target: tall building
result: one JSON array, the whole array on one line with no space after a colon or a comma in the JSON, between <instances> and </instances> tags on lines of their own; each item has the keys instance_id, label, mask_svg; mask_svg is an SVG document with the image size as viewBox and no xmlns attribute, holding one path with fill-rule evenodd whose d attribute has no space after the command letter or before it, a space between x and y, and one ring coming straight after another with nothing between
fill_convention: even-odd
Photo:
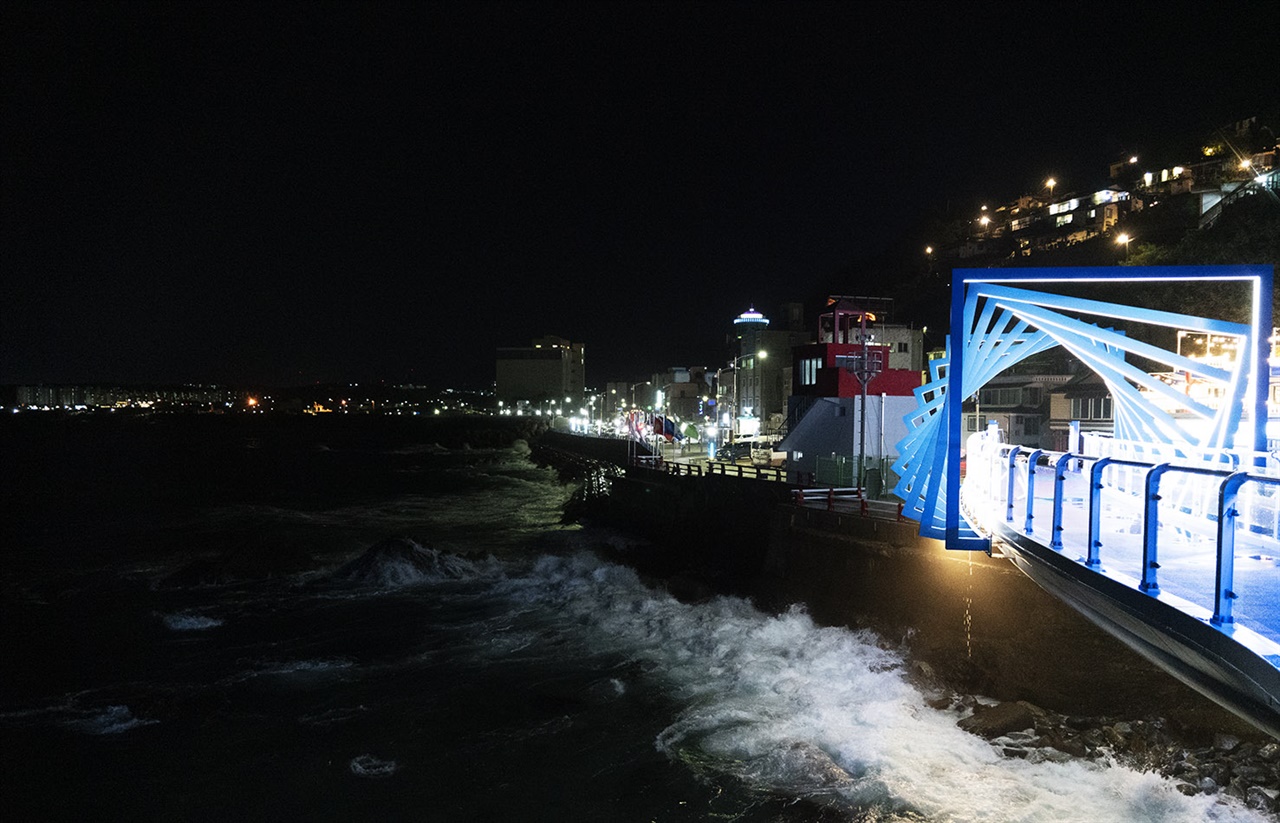
<instances>
[{"instance_id":1,"label":"tall building","mask_svg":"<svg viewBox=\"0 0 1280 823\"><path fill-rule=\"evenodd\" d=\"M802 307L798 304L788 304L784 306L787 316L786 329L770 329L770 320L752 306L733 321L736 355L726 369L721 370L718 384L722 426L725 422L724 414L729 414L729 425L735 435L776 434L785 419L788 386L791 369L791 352L793 347L808 342L813 337L801 327Z\"/></svg>"},{"instance_id":2,"label":"tall building","mask_svg":"<svg viewBox=\"0 0 1280 823\"><path fill-rule=\"evenodd\" d=\"M529 347L505 347L497 349L495 394L497 399L507 406L526 405L537 408L579 408L585 395L585 365L584 346L558 337L548 336L533 340Z\"/></svg>"}]
</instances>

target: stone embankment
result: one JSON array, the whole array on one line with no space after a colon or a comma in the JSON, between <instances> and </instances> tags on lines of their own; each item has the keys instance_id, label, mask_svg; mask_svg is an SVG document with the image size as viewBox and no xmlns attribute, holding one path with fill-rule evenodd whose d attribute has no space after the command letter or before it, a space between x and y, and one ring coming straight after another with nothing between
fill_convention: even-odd
<instances>
[{"instance_id":1,"label":"stone embankment","mask_svg":"<svg viewBox=\"0 0 1280 823\"><path fill-rule=\"evenodd\" d=\"M1040 762L1083 758L1098 761L1112 761L1145 771L1154 771L1178 781L1177 788L1186 795L1221 793L1240 800L1253 809L1273 813L1280 812L1280 742L1243 739L1220 732L1210 739L1190 741L1172 732L1163 718L1131 720L1058 714L1026 701L993 702L966 695L945 695L930 700L933 708L959 710L965 714L958 726L989 741L1002 755Z\"/></svg>"}]
</instances>

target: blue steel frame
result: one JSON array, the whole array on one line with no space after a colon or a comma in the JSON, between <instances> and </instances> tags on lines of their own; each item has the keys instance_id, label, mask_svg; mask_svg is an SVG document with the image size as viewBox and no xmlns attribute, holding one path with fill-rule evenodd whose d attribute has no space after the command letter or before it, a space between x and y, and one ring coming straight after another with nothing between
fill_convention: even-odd
<instances>
[{"instance_id":1,"label":"blue steel frame","mask_svg":"<svg viewBox=\"0 0 1280 823\"><path fill-rule=\"evenodd\" d=\"M997 269L955 269L952 276L951 326L945 360L930 362L930 381L916 391L918 408L905 418L911 433L898 444L899 459L894 468L900 479L894 490L904 501L904 514L920 520L922 535L942 538L950 549L989 550L989 541L964 520L960 505L961 403L998 373L1037 352L1062 344L1103 378L1112 394L1117 437L1151 443L1188 443L1207 448L1233 448L1241 422L1242 403L1249 385L1254 386L1250 449L1266 451L1266 409L1273 270L1268 266L1190 266ZM1251 323L1247 325L1003 286L1048 283L1121 281L1244 282L1252 286ZM1063 312L1126 320L1195 331L1242 336L1246 341L1234 370L1227 372L1069 316ZM1208 437L1198 439L1143 397L1134 385L1187 402L1186 398L1163 382L1124 361L1127 351L1226 386L1226 397L1216 411L1191 402L1192 412L1212 422Z\"/></svg>"}]
</instances>

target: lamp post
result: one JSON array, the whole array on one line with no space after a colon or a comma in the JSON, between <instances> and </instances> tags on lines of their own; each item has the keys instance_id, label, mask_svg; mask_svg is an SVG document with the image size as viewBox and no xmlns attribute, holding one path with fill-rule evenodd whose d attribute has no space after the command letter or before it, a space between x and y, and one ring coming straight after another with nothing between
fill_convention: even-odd
<instances>
[{"instance_id":1,"label":"lamp post","mask_svg":"<svg viewBox=\"0 0 1280 823\"><path fill-rule=\"evenodd\" d=\"M1126 233L1120 233L1116 239L1117 244L1122 244L1125 249L1125 259L1128 259L1129 251L1129 245L1132 239L1130 235Z\"/></svg>"},{"instance_id":2,"label":"lamp post","mask_svg":"<svg viewBox=\"0 0 1280 823\"><path fill-rule=\"evenodd\" d=\"M1052 176L1045 181L1045 184L1049 191L1049 199L1052 203L1053 195L1053 190L1056 185L1056 181Z\"/></svg>"}]
</instances>

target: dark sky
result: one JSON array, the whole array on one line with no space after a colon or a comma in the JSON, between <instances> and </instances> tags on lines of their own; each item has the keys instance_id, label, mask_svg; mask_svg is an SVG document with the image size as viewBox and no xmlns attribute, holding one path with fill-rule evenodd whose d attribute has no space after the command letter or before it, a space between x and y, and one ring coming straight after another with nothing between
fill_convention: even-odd
<instances>
[{"instance_id":1,"label":"dark sky","mask_svg":"<svg viewBox=\"0 0 1280 823\"><path fill-rule=\"evenodd\" d=\"M675 365L717 364L730 320L752 303L768 314L782 301L883 290L858 264L914 239L926 214L1032 191L1048 174L1086 190L1104 180L1107 162L1158 137L1252 115L1275 98L1274 16L1264 4L986 3L529 3L7 3L0 12L2 165L0 175L0 382L145 382L304 383L345 380L484 387L493 380L494 349L554 333L586 344L589 384Z\"/></svg>"}]
</instances>

